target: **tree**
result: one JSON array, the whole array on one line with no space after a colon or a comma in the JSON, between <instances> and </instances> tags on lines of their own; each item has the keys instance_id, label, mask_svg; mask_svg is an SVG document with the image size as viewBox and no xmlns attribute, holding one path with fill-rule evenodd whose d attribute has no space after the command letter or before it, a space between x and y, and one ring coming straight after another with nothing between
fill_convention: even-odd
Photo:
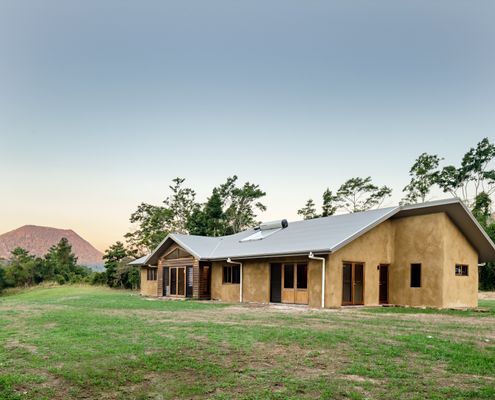
<instances>
[{"instance_id":1,"label":"tree","mask_svg":"<svg viewBox=\"0 0 495 400\"><path fill-rule=\"evenodd\" d=\"M426 153L422 153L416 160L409 172L411 179L410 183L402 191L407 193L404 202L410 204L411 203L424 202L432 187L438 181L438 168L441 158L436 155L430 155Z\"/></svg>"},{"instance_id":2,"label":"tree","mask_svg":"<svg viewBox=\"0 0 495 400\"><path fill-rule=\"evenodd\" d=\"M187 228L190 234L194 235L209 236L215 237L224 235L229 231L227 218L223 210L223 202L219 192L218 188L214 188L212 194L202 208L198 207L194 210L189 219L187 224Z\"/></svg>"},{"instance_id":3,"label":"tree","mask_svg":"<svg viewBox=\"0 0 495 400\"><path fill-rule=\"evenodd\" d=\"M305 206L297 211L298 215L302 216L304 220L308 220L312 219L317 218L319 217L316 211L316 207L313 200L312 199L308 199Z\"/></svg>"},{"instance_id":4,"label":"tree","mask_svg":"<svg viewBox=\"0 0 495 400\"><path fill-rule=\"evenodd\" d=\"M453 165L449 165L442 168L438 174L436 183L445 193L449 193L455 197L460 197L469 207L473 207L473 203L479 194L483 192L489 196L495 192L495 169L489 169L489 166L495 157L495 145L489 142L488 138L484 138L479 142L475 148L471 148L463 157L461 164L458 168Z\"/></svg>"},{"instance_id":5,"label":"tree","mask_svg":"<svg viewBox=\"0 0 495 400\"><path fill-rule=\"evenodd\" d=\"M9 264L5 272L5 278L10 286L25 286L32 285L34 282L33 270L35 265L35 257L26 250L19 247L14 249L11 253L12 256Z\"/></svg>"},{"instance_id":6,"label":"tree","mask_svg":"<svg viewBox=\"0 0 495 400\"><path fill-rule=\"evenodd\" d=\"M1 293L3 289L7 286L7 283L5 277L5 272L4 268L2 264L0 264L0 293Z\"/></svg>"},{"instance_id":7,"label":"tree","mask_svg":"<svg viewBox=\"0 0 495 400\"><path fill-rule=\"evenodd\" d=\"M172 195L168 197L163 201L170 213L170 218L168 221L168 230L171 232L188 234L187 223L192 213L198 206L195 200L196 192L190 188L183 188L182 185L184 183L185 179L177 177L178 178L173 179L174 185L168 187L172 190Z\"/></svg>"},{"instance_id":8,"label":"tree","mask_svg":"<svg viewBox=\"0 0 495 400\"><path fill-rule=\"evenodd\" d=\"M134 224L138 224L138 228L124 235L131 252L136 258L147 254L154 250L158 245L166 236L169 232L169 222L173 216L171 210L165 207L150 205L152 204L141 203L136 211L130 215L130 222Z\"/></svg>"},{"instance_id":9,"label":"tree","mask_svg":"<svg viewBox=\"0 0 495 400\"><path fill-rule=\"evenodd\" d=\"M226 182L217 189L222 202L222 210L223 208L227 227L227 233L237 233L253 226L257 223L256 218L256 211L266 211L266 206L258 200L267 194L260 189L258 185L247 182L241 187L235 186L238 178L235 174L233 177L229 177Z\"/></svg>"},{"instance_id":10,"label":"tree","mask_svg":"<svg viewBox=\"0 0 495 400\"><path fill-rule=\"evenodd\" d=\"M45 271L47 278L52 279L52 273L54 279L60 284L79 281L83 276L88 275L88 270L77 265L77 258L72 251L72 247L68 239L62 238L57 245L51 247L45 257Z\"/></svg>"},{"instance_id":11,"label":"tree","mask_svg":"<svg viewBox=\"0 0 495 400\"><path fill-rule=\"evenodd\" d=\"M379 187L373 184L370 177L364 178L356 177L348 180L341 185L337 192L339 206L350 212L356 212L368 210L374 207L379 207L383 202L385 198L391 196L392 189L386 186Z\"/></svg>"},{"instance_id":12,"label":"tree","mask_svg":"<svg viewBox=\"0 0 495 400\"><path fill-rule=\"evenodd\" d=\"M335 214L338 209L338 204L339 196L335 195L327 188L323 194L323 199L322 212L321 216L324 217L330 216Z\"/></svg>"},{"instance_id":13,"label":"tree","mask_svg":"<svg viewBox=\"0 0 495 400\"><path fill-rule=\"evenodd\" d=\"M108 286L113 287L117 286L117 269L119 266L121 261L127 258L127 252L122 242L118 241L116 243L111 245L105 252L103 257L105 270L106 270L106 282Z\"/></svg>"}]
</instances>

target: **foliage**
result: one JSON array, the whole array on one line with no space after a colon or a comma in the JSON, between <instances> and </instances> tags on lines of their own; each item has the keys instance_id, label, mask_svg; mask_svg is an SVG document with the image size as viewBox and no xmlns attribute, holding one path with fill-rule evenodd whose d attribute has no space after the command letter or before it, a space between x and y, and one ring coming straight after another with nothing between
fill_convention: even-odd
<instances>
[{"instance_id":1,"label":"foliage","mask_svg":"<svg viewBox=\"0 0 495 400\"><path fill-rule=\"evenodd\" d=\"M426 153L422 153L416 160L409 172L411 179L410 183L402 191L408 193L403 201L407 204L421 202L425 202L427 196L431 190L432 186L438 181L438 173L437 169L441 160L439 156L435 155L430 155Z\"/></svg>"},{"instance_id":2,"label":"foliage","mask_svg":"<svg viewBox=\"0 0 495 400\"><path fill-rule=\"evenodd\" d=\"M124 246L123 242L117 241L116 243L111 245L105 252L103 257L105 270L106 274L106 282L108 286L112 287L116 286L117 278L116 273L120 263L123 259L127 258L128 253Z\"/></svg>"},{"instance_id":3,"label":"foliage","mask_svg":"<svg viewBox=\"0 0 495 400\"><path fill-rule=\"evenodd\" d=\"M185 180L186 179L177 177L173 181L174 185L169 187L172 192L171 196L167 197L164 201L165 206L169 211L170 215L168 221L167 230L170 232L188 234L187 223L192 213L197 207L195 200L196 192L190 188L185 188L182 186Z\"/></svg>"},{"instance_id":4,"label":"foliage","mask_svg":"<svg viewBox=\"0 0 495 400\"><path fill-rule=\"evenodd\" d=\"M168 223L171 218L171 212L168 208L161 206L156 206L149 204L141 203L135 212L131 214L130 222L134 224L138 224L138 228L124 235L129 247L129 251L136 257L142 256L150 252L165 238L168 233Z\"/></svg>"},{"instance_id":5,"label":"foliage","mask_svg":"<svg viewBox=\"0 0 495 400\"><path fill-rule=\"evenodd\" d=\"M366 211L374 207L379 207L383 202L385 198L391 196L392 189L386 186L379 187L372 183L371 177L362 178L356 177L348 180L341 185L337 191L337 195L340 206L350 212Z\"/></svg>"},{"instance_id":6,"label":"foliage","mask_svg":"<svg viewBox=\"0 0 495 400\"><path fill-rule=\"evenodd\" d=\"M304 220L315 219L313 218L318 218L318 216L314 202L312 199L308 199L305 206L297 211L298 215L302 216Z\"/></svg>"},{"instance_id":7,"label":"foliage","mask_svg":"<svg viewBox=\"0 0 495 400\"><path fill-rule=\"evenodd\" d=\"M214 188L212 194L202 208L198 207L192 212L187 224L187 228L190 234L195 235L218 237L226 234L229 230L227 218L223 210L223 201L218 188Z\"/></svg>"},{"instance_id":8,"label":"foliage","mask_svg":"<svg viewBox=\"0 0 495 400\"><path fill-rule=\"evenodd\" d=\"M453 197L460 197L467 205L472 207L474 201L480 193L484 192L489 196L495 192L495 169L489 169L489 165L495 158L495 145L489 142L488 138L484 138L477 144L475 148L471 148L463 157L459 168L452 165L445 166L439 171L436 182L441 189L446 193L450 193Z\"/></svg>"},{"instance_id":9,"label":"foliage","mask_svg":"<svg viewBox=\"0 0 495 400\"><path fill-rule=\"evenodd\" d=\"M218 193L222 201L225 216L227 233L237 233L253 226L257 223L256 218L256 211L266 211L266 206L258 200L267 194L260 189L258 185L245 182L243 186L239 187L235 185L239 177L235 175L226 179L228 180L218 188Z\"/></svg>"},{"instance_id":10,"label":"foliage","mask_svg":"<svg viewBox=\"0 0 495 400\"><path fill-rule=\"evenodd\" d=\"M0 267L1 273L4 275L2 284L6 287L19 287L35 285L47 281L55 281L60 284L81 282L86 280L89 276L91 272L89 268L77 265L77 259L72 252L72 246L66 238L62 238L58 244L51 247L48 252L44 257L36 257L23 248L17 248L12 251L12 256L8 264L4 267Z\"/></svg>"},{"instance_id":11,"label":"foliage","mask_svg":"<svg viewBox=\"0 0 495 400\"><path fill-rule=\"evenodd\" d=\"M333 192L327 188L323 194L323 199L322 212L321 216L324 217L330 216L335 214L338 209L338 206L339 196L333 194Z\"/></svg>"}]
</instances>

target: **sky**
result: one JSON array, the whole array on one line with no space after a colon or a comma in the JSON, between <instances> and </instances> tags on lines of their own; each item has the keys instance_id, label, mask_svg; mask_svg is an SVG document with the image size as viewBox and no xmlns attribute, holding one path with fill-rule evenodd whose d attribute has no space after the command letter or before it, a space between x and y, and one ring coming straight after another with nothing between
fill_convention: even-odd
<instances>
[{"instance_id":1,"label":"sky","mask_svg":"<svg viewBox=\"0 0 495 400\"><path fill-rule=\"evenodd\" d=\"M136 1L0 0L0 233L28 224L71 228L102 251L132 228L128 218L140 202L159 204L169 193L168 186L176 176L186 178L186 184L196 190L198 201L205 201L213 188L235 173L241 182L256 182L268 195L263 199L268 209L259 219L298 219L297 212L311 196L319 205L322 192L328 187L334 189L351 176L371 176L376 184L392 186L394 195L383 205L397 205L409 180L408 172L416 157L423 152L439 154L449 163L457 164L464 153L485 136L495 141L495 2L443 0L408 1L226 0ZM446 197L441 193L434 193L432 198Z\"/></svg>"}]
</instances>

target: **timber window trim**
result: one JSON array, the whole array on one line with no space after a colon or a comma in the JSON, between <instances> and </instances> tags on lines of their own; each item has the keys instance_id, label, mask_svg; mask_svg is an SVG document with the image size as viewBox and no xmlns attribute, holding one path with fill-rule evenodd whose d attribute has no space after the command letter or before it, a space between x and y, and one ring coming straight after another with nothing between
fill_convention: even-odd
<instances>
[{"instance_id":1,"label":"timber window trim","mask_svg":"<svg viewBox=\"0 0 495 400\"><path fill-rule=\"evenodd\" d=\"M466 264L456 264L455 267L455 276L469 276L469 266Z\"/></svg>"},{"instance_id":2,"label":"timber window trim","mask_svg":"<svg viewBox=\"0 0 495 400\"><path fill-rule=\"evenodd\" d=\"M223 284L233 284L237 285L240 284L240 265L224 265L223 268Z\"/></svg>"},{"instance_id":3,"label":"timber window trim","mask_svg":"<svg viewBox=\"0 0 495 400\"><path fill-rule=\"evenodd\" d=\"M156 281L157 279L157 269L155 268L148 268L147 271L147 280L150 281Z\"/></svg>"},{"instance_id":4,"label":"timber window trim","mask_svg":"<svg viewBox=\"0 0 495 400\"><path fill-rule=\"evenodd\" d=\"M420 263L411 263L410 266L410 287L413 288L421 288L422 286L422 264Z\"/></svg>"}]
</instances>

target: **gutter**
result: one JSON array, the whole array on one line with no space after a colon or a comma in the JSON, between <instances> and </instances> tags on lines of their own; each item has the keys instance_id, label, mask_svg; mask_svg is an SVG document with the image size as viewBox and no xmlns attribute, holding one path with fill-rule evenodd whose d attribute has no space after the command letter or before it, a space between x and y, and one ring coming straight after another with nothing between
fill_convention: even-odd
<instances>
[{"instance_id":1,"label":"gutter","mask_svg":"<svg viewBox=\"0 0 495 400\"><path fill-rule=\"evenodd\" d=\"M226 263L238 265L240 266L240 303L244 302L243 301L243 264L242 262L238 262L232 261L229 257L226 261L228 262Z\"/></svg>"},{"instance_id":2,"label":"gutter","mask_svg":"<svg viewBox=\"0 0 495 400\"><path fill-rule=\"evenodd\" d=\"M325 308L325 296L326 276L326 259L323 257L318 257L314 256L313 252L310 252L308 256L309 259L317 260L322 261L322 291L321 304L321 308Z\"/></svg>"}]
</instances>

